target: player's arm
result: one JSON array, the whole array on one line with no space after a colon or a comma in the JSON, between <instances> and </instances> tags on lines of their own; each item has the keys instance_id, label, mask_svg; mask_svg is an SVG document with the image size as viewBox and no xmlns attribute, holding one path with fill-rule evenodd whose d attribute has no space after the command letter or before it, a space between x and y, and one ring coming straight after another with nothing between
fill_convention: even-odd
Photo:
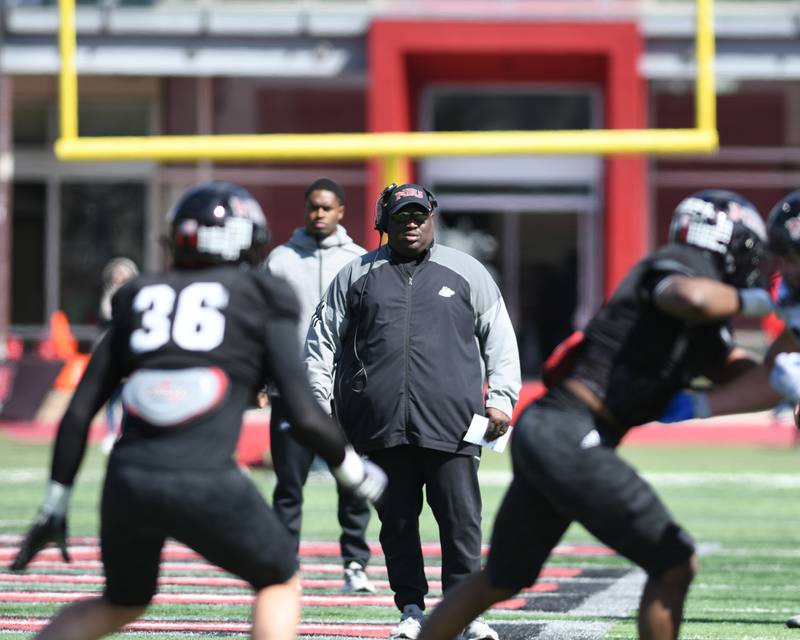
<instances>
[{"instance_id":1,"label":"player's arm","mask_svg":"<svg viewBox=\"0 0 800 640\"><path fill-rule=\"evenodd\" d=\"M45 497L34 522L29 530L11 567L12 571L24 569L37 553L50 542L56 542L59 546L65 561L69 561L66 543L67 531L67 513L72 486L85 452L91 420L119 383L121 378L113 352L115 335L113 326L104 335L96 346L85 372L60 423L53 452L51 467L51 478L47 488Z\"/></svg>"},{"instance_id":2,"label":"player's arm","mask_svg":"<svg viewBox=\"0 0 800 640\"><path fill-rule=\"evenodd\" d=\"M709 408L713 415L720 415L765 410L771 408L785 397L791 400L798 400L796 393L792 393L788 390L782 393L777 389L775 380L776 358L779 354L796 352L800 347L790 332L786 331L772 343L762 363L725 384L719 386L708 393ZM784 374L790 377L793 372L789 371ZM791 389L791 379L786 384Z\"/></svg>"},{"instance_id":3,"label":"player's arm","mask_svg":"<svg viewBox=\"0 0 800 640\"><path fill-rule=\"evenodd\" d=\"M763 362L757 365L740 365L739 375L725 377L728 379L708 392L680 392L672 399L660 421L670 423L689 419L766 410L771 408L783 398L800 400L800 370L799 366L792 367L792 362L785 363L783 368L776 366L776 358L780 354L795 352L800 347L789 331L785 331L770 347ZM779 394L780 384L776 382L776 371L783 376L783 385L787 388ZM731 357L735 357L736 349L731 352ZM737 367L735 361L732 366ZM795 392L790 391L796 387Z\"/></svg>"},{"instance_id":4,"label":"player's arm","mask_svg":"<svg viewBox=\"0 0 800 640\"><path fill-rule=\"evenodd\" d=\"M716 385L723 385L737 379L751 370L758 367L760 363L754 356L745 350L739 347L733 347L726 356L723 363L719 366L708 368L704 373L707 378Z\"/></svg>"},{"instance_id":5,"label":"player's arm","mask_svg":"<svg viewBox=\"0 0 800 640\"><path fill-rule=\"evenodd\" d=\"M301 358L297 339L296 318L286 316L273 319L268 323L266 333L266 351L267 367L270 378L276 385L284 401L288 419L292 426L293 436L303 445L321 456L329 466L339 484L374 502L380 497L386 484L386 477L382 470L371 462L361 459L348 444L341 428L323 411L310 388L305 367Z\"/></svg>"},{"instance_id":6,"label":"player's arm","mask_svg":"<svg viewBox=\"0 0 800 640\"><path fill-rule=\"evenodd\" d=\"M652 285L652 300L656 308L669 315L693 322L711 322L724 320L737 315L760 317L769 313L774 306L768 292L760 288L750 288L738 289L730 285L708 278L672 273L654 277Z\"/></svg>"}]
</instances>

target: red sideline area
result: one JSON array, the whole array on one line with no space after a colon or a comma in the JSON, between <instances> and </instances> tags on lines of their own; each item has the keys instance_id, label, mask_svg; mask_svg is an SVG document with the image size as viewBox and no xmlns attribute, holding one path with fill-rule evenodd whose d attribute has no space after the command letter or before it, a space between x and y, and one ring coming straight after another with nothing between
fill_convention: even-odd
<instances>
[{"instance_id":1,"label":"red sideline area","mask_svg":"<svg viewBox=\"0 0 800 640\"><path fill-rule=\"evenodd\" d=\"M650 445L719 445L792 447L798 444L798 432L789 413L780 418L767 413L748 414L668 425L655 423L634 429L626 436L624 443ZM239 462L246 465L257 465L262 463L269 448L268 420L270 414L266 411L251 411L246 414L237 452ZM53 440L58 423L37 421L0 421L0 432L16 441L25 442L49 442ZM514 414L515 421L524 407L541 395L544 389L539 381L524 384L517 409ZM89 436L92 441L100 440L105 433L105 426L102 420L95 420Z\"/></svg>"}]
</instances>

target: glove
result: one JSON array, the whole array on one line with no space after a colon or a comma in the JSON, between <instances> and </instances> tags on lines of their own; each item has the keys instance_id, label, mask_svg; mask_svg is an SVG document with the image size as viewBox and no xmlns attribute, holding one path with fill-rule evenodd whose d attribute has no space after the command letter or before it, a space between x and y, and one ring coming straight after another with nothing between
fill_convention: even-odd
<instances>
[{"instance_id":1,"label":"glove","mask_svg":"<svg viewBox=\"0 0 800 640\"><path fill-rule=\"evenodd\" d=\"M740 307L739 313L744 316L751 317L761 317L767 315L773 311L774 305L770 294L767 290L759 288L748 288L744 289L739 289L738 292Z\"/></svg>"},{"instance_id":2,"label":"glove","mask_svg":"<svg viewBox=\"0 0 800 640\"><path fill-rule=\"evenodd\" d=\"M775 358L769 381L772 388L778 393L785 398L796 403L800 401L800 353L794 352L788 353L779 353Z\"/></svg>"},{"instance_id":3,"label":"glove","mask_svg":"<svg viewBox=\"0 0 800 640\"><path fill-rule=\"evenodd\" d=\"M55 542L59 547L65 562L71 562L67 546L67 523L66 514L71 492L71 488L54 481L50 481L45 497L36 519L27 533L21 545L17 555L10 567L12 571L21 571L26 567L39 551L46 547L48 543Z\"/></svg>"},{"instance_id":4,"label":"glove","mask_svg":"<svg viewBox=\"0 0 800 640\"><path fill-rule=\"evenodd\" d=\"M338 466L331 469L333 476L342 487L350 490L357 495L368 500L374 504L379 500L387 485L388 479L384 471L374 463L359 457L352 447L347 446L343 462Z\"/></svg>"},{"instance_id":5,"label":"glove","mask_svg":"<svg viewBox=\"0 0 800 640\"><path fill-rule=\"evenodd\" d=\"M51 542L55 542L60 549L65 562L72 562L67 547L67 525L66 518L62 516L48 515L40 513L23 540L17 555L10 567L11 571L23 571L36 554Z\"/></svg>"},{"instance_id":6,"label":"glove","mask_svg":"<svg viewBox=\"0 0 800 640\"><path fill-rule=\"evenodd\" d=\"M667 424L693 419L708 418L711 414L711 410L708 395L703 392L678 391L672 398L664 409L658 421Z\"/></svg>"}]
</instances>

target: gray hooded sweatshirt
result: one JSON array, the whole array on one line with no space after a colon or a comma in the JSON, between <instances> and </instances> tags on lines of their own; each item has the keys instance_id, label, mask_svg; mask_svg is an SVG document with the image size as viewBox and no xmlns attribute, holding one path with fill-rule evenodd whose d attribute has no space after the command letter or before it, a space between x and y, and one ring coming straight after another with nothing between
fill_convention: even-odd
<instances>
[{"instance_id":1,"label":"gray hooded sweatshirt","mask_svg":"<svg viewBox=\"0 0 800 640\"><path fill-rule=\"evenodd\" d=\"M338 225L336 232L319 241L307 233L304 227L295 229L289 241L273 249L262 267L267 271L288 281L299 299L301 310L298 337L301 347L305 340L311 318L325 291L340 269L357 257L365 254L365 249L354 243L342 225Z\"/></svg>"}]
</instances>

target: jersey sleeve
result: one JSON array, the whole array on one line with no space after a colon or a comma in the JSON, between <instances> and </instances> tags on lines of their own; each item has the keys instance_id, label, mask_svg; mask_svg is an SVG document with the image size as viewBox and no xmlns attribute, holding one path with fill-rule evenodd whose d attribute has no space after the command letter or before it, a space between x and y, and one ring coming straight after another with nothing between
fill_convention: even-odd
<instances>
[{"instance_id":1,"label":"jersey sleeve","mask_svg":"<svg viewBox=\"0 0 800 640\"><path fill-rule=\"evenodd\" d=\"M697 274L694 269L680 261L673 258L661 258L652 261L643 272L638 284L638 293L641 299L649 302L653 300L655 294L660 286L668 279L674 276L695 277Z\"/></svg>"},{"instance_id":2,"label":"jersey sleeve","mask_svg":"<svg viewBox=\"0 0 800 640\"><path fill-rule=\"evenodd\" d=\"M301 358L300 347L296 338L298 317L287 313L272 319L267 325L265 335L266 349L266 370L270 380L274 383L285 403L288 420L293 426L293 433L298 442L318 454L332 467L338 466L344 460L346 439L341 429L321 408L315 399L309 384L305 366Z\"/></svg>"},{"instance_id":3,"label":"jersey sleeve","mask_svg":"<svg viewBox=\"0 0 800 640\"><path fill-rule=\"evenodd\" d=\"M119 329L114 322L99 341L93 352L86 370L79 383L59 426L54 449L51 468L51 479L67 486L72 485L84 455L91 421L99 409L109 398L116 387L120 384L122 376L119 364L121 360L117 352L120 339Z\"/></svg>"},{"instance_id":4,"label":"jersey sleeve","mask_svg":"<svg viewBox=\"0 0 800 640\"><path fill-rule=\"evenodd\" d=\"M735 345L730 327L727 323L719 325L698 326L698 337L694 343L699 351L699 358L701 362L706 363L709 368L712 368L724 365Z\"/></svg>"},{"instance_id":5,"label":"jersey sleeve","mask_svg":"<svg viewBox=\"0 0 800 640\"><path fill-rule=\"evenodd\" d=\"M289 284L282 279L260 271L256 276L256 282L263 296L265 307L266 319L284 319L298 323L300 316L300 304L295 293Z\"/></svg>"}]
</instances>

